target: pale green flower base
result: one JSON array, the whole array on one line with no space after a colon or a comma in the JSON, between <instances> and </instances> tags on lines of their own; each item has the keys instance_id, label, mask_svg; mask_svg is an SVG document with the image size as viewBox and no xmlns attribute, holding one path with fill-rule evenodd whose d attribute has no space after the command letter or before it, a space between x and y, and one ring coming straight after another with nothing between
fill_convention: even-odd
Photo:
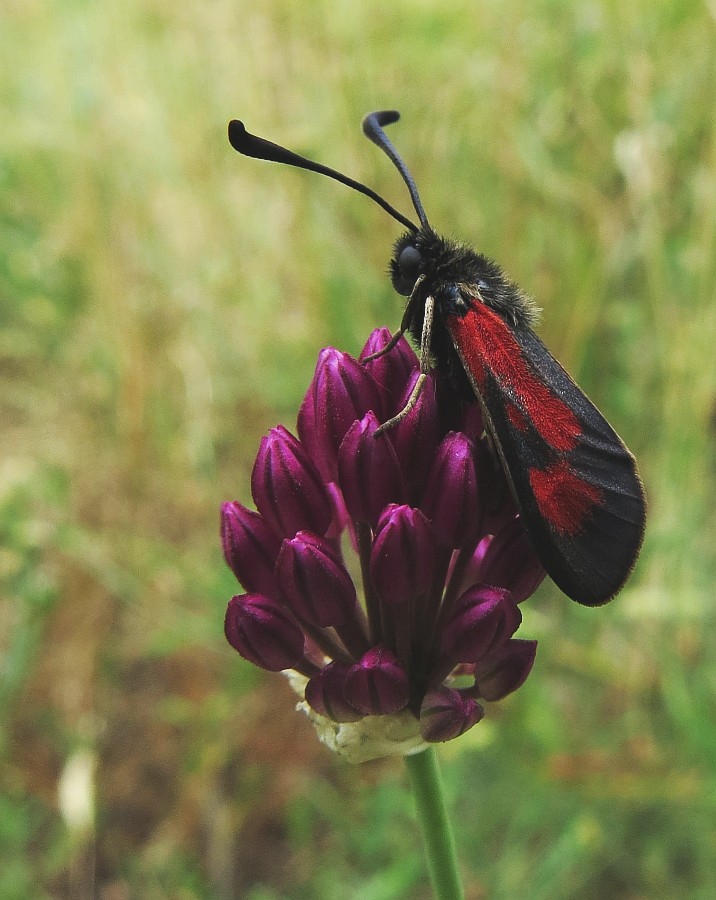
<instances>
[{"instance_id":1,"label":"pale green flower base","mask_svg":"<svg viewBox=\"0 0 716 900\"><path fill-rule=\"evenodd\" d=\"M305 700L305 689L308 679L292 670L285 670L284 674L295 692L301 699L297 706L312 722L320 739L327 747L354 764L382 757L399 755L404 756L416 805L417 817L423 838L427 866L435 897L439 900L463 900L464 895L455 850L454 840L444 801L435 748L422 739L417 721L413 715L407 712L383 716L368 716L356 723L337 723L315 712Z\"/></svg>"},{"instance_id":2,"label":"pale green flower base","mask_svg":"<svg viewBox=\"0 0 716 900\"><path fill-rule=\"evenodd\" d=\"M387 756L408 756L421 752L429 747L420 734L418 721L412 714L406 711L391 715L379 716L368 716L354 723L337 723L315 712L304 699L306 686L308 679L293 670L285 670L284 674L295 692L301 699L296 708L301 711L310 719L322 743L352 763L360 763Z\"/></svg>"}]
</instances>

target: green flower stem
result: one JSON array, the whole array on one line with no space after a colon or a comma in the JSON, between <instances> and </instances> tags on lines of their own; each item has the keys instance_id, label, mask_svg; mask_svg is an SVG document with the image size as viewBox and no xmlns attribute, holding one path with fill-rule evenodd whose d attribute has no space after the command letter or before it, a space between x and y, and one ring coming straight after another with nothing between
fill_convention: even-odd
<instances>
[{"instance_id":1,"label":"green flower stem","mask_svg":"<svg viewBox=\"0 0 716 900\"><path fill-rule=\"evenodd\" d=\"M439 900L463 900L464 893L458 867L452 830L445 805L436 752L432 747L418 753L404 757L416 803L418 817L423 837L428 866L435 897Z\"/></svg>"}]
</instances>

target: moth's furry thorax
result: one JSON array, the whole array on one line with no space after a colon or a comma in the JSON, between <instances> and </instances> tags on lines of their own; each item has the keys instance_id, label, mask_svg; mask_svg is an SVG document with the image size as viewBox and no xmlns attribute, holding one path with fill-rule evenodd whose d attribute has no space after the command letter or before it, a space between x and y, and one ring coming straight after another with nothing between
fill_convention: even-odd
<instances>
[{"instance_id":1,"label":"moth's furry thorax","mask_svg":"<svg viewBox=\"0 0 716 900\"><path fill-rule=\"evenodd\" d=\"M459 395L470 399L474 396L445 325L446 316L465 315L475 303L484 303L507 320L513 329L531 328L539 313L531 299L505 275L496 263L464 244L442 237L426 225L417 232L407 232L396 241L389 269L392 282L397 292L411 298L406 314L406 324L416 343L420 344L426 298L431 295L435 301L435 317L431 345L434 366L448 376ZM422 280L414 292L415 285L420 275Z\"/></svg>"},{"instance_id":2,"label":"moth's furry thorax","mask_svg":"<svg viewBox=\"0 0 716 900\"><path fill-rule=\"evenodd\" d=\"M460 314L460 308L451 308L451 302L457 298L455 288L466 303L472 301L483 302L509 320L511 325L532 327L537 319L538 311L533 302L518 286L505 275L499 265L465 244L442 237L426 225L416 233L408 232L399 238L395 245L390 267L391 278L396 289L401 294L410 295L418 275L425 276L420 289L421 294L434 296L441 314ZM417 253L404 255L405 248L413 248ZM408 269L402 263L407 257Z\"/></svg>"}]
</instances>

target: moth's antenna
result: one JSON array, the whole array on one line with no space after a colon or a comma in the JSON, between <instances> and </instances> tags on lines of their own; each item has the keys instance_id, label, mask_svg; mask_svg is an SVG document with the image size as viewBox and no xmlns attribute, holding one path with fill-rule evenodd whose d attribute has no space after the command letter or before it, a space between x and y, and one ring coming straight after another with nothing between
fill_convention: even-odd
<instances>
[{"instance_id":1,"label":"moth's antenna","mask_svg":"<svg viewBox=\"0 0 716 900\"><path fill-rule=\"evenodd\" d=\"M397 152L383 129L384 126L397 122L400 117L399 111L391 110L373 112L365 117L362 125L364 134L374 143L383 150L397 168L408 188L413 204L421 223L425 228L429 225L415 182L407 167Z\"/></svg>"},{"instance_id":2,"label":"moth's antenna","mask_svg":"<svg viewBox=\"0 0 716 900\"><path fill-rule=\"evenodd\" d=\"M233 120L228 125L229 140L233 148L243 155L254 158L281 163L316 172L334 179L369 197L405 227L414 232L419 230L417 226L399 212L375 192L363 184L346 176L339 172L321 164L309 160L289 150L267 140L249 133L241 121Z\"/></svg>"}]
</instances>

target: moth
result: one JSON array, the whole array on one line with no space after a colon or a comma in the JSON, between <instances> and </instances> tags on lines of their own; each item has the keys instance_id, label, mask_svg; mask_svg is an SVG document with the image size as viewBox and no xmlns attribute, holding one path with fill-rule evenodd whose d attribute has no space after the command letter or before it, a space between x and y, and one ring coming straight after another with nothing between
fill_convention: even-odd
<instances>
[{"instance_id":1,"label":"moth","mask_svg":"<svg viewBox=\"0 0 716 900\"><path fill-rule=\"evenodd\" d=\"M497 264L465 244L444 238L431 227L412 176L383 129L400 118L396 110L370 113L363 121L363 133L386 153L403 177L419 221L418 226L364 184L248 132L239 120L229 122L229 141L243 155L298 167L328 176L369 197L407 229L395 244L389 270L395 290L408 299L400 329L381 353L389 352L406 330L421 347L421 373L404 411L381 427L383 431L405 416L416 402L431 366L447 377L452 390L479 402L485 425L500 460L523 523L546 572L567 596L585 606L598 606L610 600L623 586L634 566L642 544L646 513L645 495L634 458L618 435L534 332L535 310L531 301Z\"/></svg>"}]
</instances>

